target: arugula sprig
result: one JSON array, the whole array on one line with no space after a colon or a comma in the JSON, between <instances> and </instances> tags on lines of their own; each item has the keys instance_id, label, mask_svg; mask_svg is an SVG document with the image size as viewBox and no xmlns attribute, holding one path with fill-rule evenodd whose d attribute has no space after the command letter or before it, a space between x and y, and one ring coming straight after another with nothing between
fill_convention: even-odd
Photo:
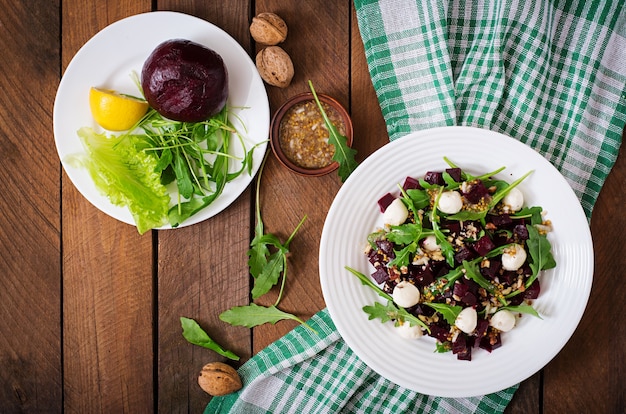
<instances>
[{"instance_id":1,"label":"arugula sprig","mask_svg":"<svg viewBox=\"0 0 626 414\"><path fill-rule=\"evenodd\" d=\"M419 325L430 332L429 327L422 321L420 319L409 313L403 308L399 308L394 304L392 296L385 292L368 277L362 273L350 267L347 266L344 268L357 277L361 282L363 284L371 288L381 297L387 300L386 306L376 301L373 306L367 306L363 307L363 311L369 315L368 319L380 319L383 323L393 319L396 323L396 326L403 322L409 322L411 326Z\"/></svg>"},{"instance_id":2,"label":"arugula sprig","mask_svg":"<svg viewBox=\"0 0 626 414\"><path fill-rule=\"evenodd\" d=\"M329 143L335 147L335 151L333 156L333 160L339 163L338 175L344 182L352 172L356 169L357 165L355 158L357 151L347 145L347 138L341 134L329 118L326 113L318 97L311 81L309 80L308 84L316 102L329 133Z\"/></svg>"},{"instance_id":3,"label":"arugula sprig","mask_svg":"<svg viewBox=\"0 0 626 414\"><path fill-rule=\"evenodd\" d=\"M454 266L454 257L455 253L452 245L442 231L439 226L439 222L440 218L437 212L439 202L441 195L443 192L443 187L441 187L435 199L434 204L430 213L430 219L432 227L434 234L448 265L452 267Z\"/></svg>"},{"instance_id":4,"label":"arugula sprig","mask_svg":"<svg viewBox=\"0 0 626 414\"><path fill-rule=\"evenodd\" d=\"M167 119L162 116L154 109L150 109L137 125L145 133L139 136L144 140L143 150L154 155L157 159L157 170L161 175L162 184L177 183L176 205L171 208L168 214L170 224L175 227L212 203L222 194L226 184L246 171L250 174L252 166L252 154L256 146L248 149L242 136L229 118L230 108L226 105L221 112L206 121L195 123L180 122ZM246 155L239 160L233 155L231 136L237 137L240 146ZM232 161L239 161L242 165L235 171L231 171Z\"/></svg>"},{"instance_id":5,"label":"arugula sprig","mask_svg":"<svg viewBox=\"0 0 626 414\"><path fill-rule=\"evenodd\" d=\"M497 189L496 193L491 198L487 206L482 211L467 211L465 210L455 214L447 216L446 218L451 220L468 221L480 220L484 225L485 218L488 212L492 210L512 189L516 187L530 175L534 172L531 170L510 184L503 181L498 181L493 183Z\"/></svg>"},{"instance_id":6,"label":"arugula sprig","mask_svg":"<svg viewBox=\"0 0 626 414\"><path fill-rule=\"evenodd\" d=\"M210 337L201 327L196 321L190 318L182 317L180 319L183 331L183 336L188 342L214 351L223 356L232 360L238 360L241 358L231 351L225 349L212 339Z\"/></svg>"},{"instance_id":7,"label":"arugula sprig","mask_svg":"<svg viewBox=\"0 0 626 414\"><path fill-rule=\"evenodd\" d=\"M279 321L288 319L295 320L315 332L315 330L295 315L279 310L278 306L282 298L287 277L287 256L289 252L289 246L295 235L306 219L306 214L302 219L285 242L283 244L276 235L265 232L260 210L260 187L261 177L267 157L265 157L258 173L256 187L255 234L247 254L249 258L248 263L250 273L255 281L251 293L253 301L268 293L282 278L278 296L274 304L266 307L253 303L246 305L234 307L220 314L221 320L234 326L244 326L250 328L267 323L274 324Z\"/></svg>"}]
</instances>

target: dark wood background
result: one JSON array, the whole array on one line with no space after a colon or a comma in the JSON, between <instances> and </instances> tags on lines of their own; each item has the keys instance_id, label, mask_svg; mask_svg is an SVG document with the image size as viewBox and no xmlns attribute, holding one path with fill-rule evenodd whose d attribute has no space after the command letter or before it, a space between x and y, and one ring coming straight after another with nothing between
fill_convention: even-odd
<instances>
[{"instance_id":1,"label":"dark wood background","mask_svg":"<svg viewBox=\"0 0 626 414\"><path fill-rule=\"evenodd\" d=\"M134 227L115 221L97 210L79 194L63 171L55 149L52 127L53 103L60 78L75 53L88 39L110 23L133 14L155 10L176 10L200 17L224 29L254 56L256 50L247 30L252 16L270 10L283 17L291 30L283 46L294 61L296 75L290 87L283 89L267 87L273 113L286 98L307 90L306 80L311 79L319 92L334 96L351 112L360 161L389 140L368 73L352 3L347 0L332 2L279 0L211 2L196 0L118 0L112 1L0 0L0 158L0 186L0 413L85 413L202 412L210 397L197 386L196 377L204 363L222 359L211 351L188 344L182 337L179 316L196 318L213 338L247 359L296 325L288 321L252 329L230 327L217 319L222 310L249 302L250 287L245 254L249 245L253 219L253 188L249 188L231 207L206 222L173 231L153 232L140 236ZM624 190L626 162L622 153L597 202L591 224L595 248L596 269L590 303L577 331L558 356L540 372L523 382L506 412L515 413L624 413L626 334L623 321L625 250ZM308 179L287 172L270 156L261 184L261 207L267 231L286 237L305 213L308 219L291 246L289 278L282 308L306 319L325 306L318 279L317 254L324 217L341 183L335 175Z\"/></svg>"}]
</instances>

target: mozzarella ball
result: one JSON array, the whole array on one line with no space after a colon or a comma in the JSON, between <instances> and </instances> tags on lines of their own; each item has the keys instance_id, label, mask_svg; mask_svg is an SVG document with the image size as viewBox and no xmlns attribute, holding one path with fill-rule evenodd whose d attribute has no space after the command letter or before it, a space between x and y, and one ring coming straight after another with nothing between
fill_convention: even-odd
<instances>
[{"instance_id":1,"label":"mozzarella ball","mask_svg":"<svg viewBox=\"0 0 626 414\"><path fill-rule=\"evenodd\" d=\"M383 214L383 218L384 224L391 225L400 225L404 223L408 217L408 210L407 208L400 198L396 198L387 208Z\"/></svg>"},{"instance_id":2,"label":"mozzarella ball","mask_svg":"<svg viewBox=\"0 0 626 414\"><path fill-rule=\"evenodd\" d=\"M523 265L526 260L527 256L523 246L518 244L514 244L502 254L502 266L505 270L510 271L514 271L519 269Z\"/></svg>"},{"instance_id":3,"label":"mozzarella ball","mask_svg":"<svg viewBox=\"0 0 626 414\"><path fill-rule=\"evenodd\" d=\"M429 235L423 240L422 245L425 250L431 252L441 250L441 247L437 242L435 235Z\"/></svg>"},{"instance_id":4,"label":"mozzarella ball","mask_svg":"<svg viewBox=\"0 0 626 414\"><path fill-rule=\"evenodd\" d=\"M408 321L404 321L403 323L399 325L396 329L398 334L402 337L408 339L416 339L420 338L423 334L421 328L417 325L411 326Z\"/></svg>"},{"instance_id":5,"label":"mozzarella ball","mask_svg":"<svg viewBox=\"0 0 626 414\"><path fill-rule=\"evenodd\" d=\"M502 201L504 205L508 206L512 212L519 211L523 207L524 203L524 197L522 192L516 187L514 187L506 194Z\"/></svg>"},{"instance_id":6,"label":"mozzarella ball","mask_svg":"<svg viewBox=\"0 0 626 414\"><path fill-rule=\"evenodd\" d=\"M418 303L420 298L420 293L418 288L413 284L409 282L405 281L400 281L394 288L392 294L393 299L396 304L401 307L406 308L412 307Z\"/></svg>"},{"instance_id":7,"label":"mozzarella ball","mask_svg":"<svg viewBox=\"0 0 626 414\"><path fill-rule=\"evenodd\" d=\"M446 214L455 214L462 210L463 204L462 198L460 193L456 191L446 191L441 194L438 204L438 209L442 212Z\"/></svg>"},{"instance_id":8,"label":"mozzarella ball","mask_svg":"<svg viewBox=\"0 0 626 414\"><path fill-rule=\"evenodd\" d=\"M490 326L495 328L502 332L507 332L511 330L515 325L516 319L513 313L505 309L497 312L491 317L490 322Z\"/></svg>"},{"instance_id":9,"label":"mozzarella ball","mask_svg":"<svg viewBox=\"0 0 626 414\"><path fill-rule=\"evenodd\" d=\"M455 320L455 326L459 329L465 333L469 334L473 332L477 325L477 310L471 307L463 309L459 314Z\"/></svg>"}]
</instances>

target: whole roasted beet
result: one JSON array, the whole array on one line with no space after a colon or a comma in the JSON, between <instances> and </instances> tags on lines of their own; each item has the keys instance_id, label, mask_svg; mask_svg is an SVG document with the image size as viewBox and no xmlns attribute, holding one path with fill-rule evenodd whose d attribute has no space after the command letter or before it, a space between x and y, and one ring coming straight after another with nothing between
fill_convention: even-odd
<instances>
[{"instance_id":1,"label":"whole roasted beet","mask_svg":"<svg viewBox=\"0 0 626 414\"><path fill-rule=\"evenodd\" d=\"M228 72L221 56L213 50L192 41L180 39L172 39L164 42L157 46L144 63L141 75L141 84L146 100L155 110L165 117L176 121L193 122L203 121L220 112L225 105L228 95Z\"/></svg>"}]
</instances>

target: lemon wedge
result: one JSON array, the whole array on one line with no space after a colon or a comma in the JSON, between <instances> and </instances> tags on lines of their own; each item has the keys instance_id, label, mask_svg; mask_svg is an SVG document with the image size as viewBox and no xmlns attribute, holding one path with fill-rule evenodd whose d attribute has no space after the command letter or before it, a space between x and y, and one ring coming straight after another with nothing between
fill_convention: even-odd
<instances>
[{"instance_id":1,"label":"lemon wedge","mask_svg":"<svg viewBox=\"0 0 626 414\"><path fill-rule=\"evenodd\" d=\"M149 105L146 101L124 95L112 90L92 87L89 94L89 102L92 115L97 123L106 130L113 131L123 131L132 128L147 112Z\"/></svg>"}]
</instances>

